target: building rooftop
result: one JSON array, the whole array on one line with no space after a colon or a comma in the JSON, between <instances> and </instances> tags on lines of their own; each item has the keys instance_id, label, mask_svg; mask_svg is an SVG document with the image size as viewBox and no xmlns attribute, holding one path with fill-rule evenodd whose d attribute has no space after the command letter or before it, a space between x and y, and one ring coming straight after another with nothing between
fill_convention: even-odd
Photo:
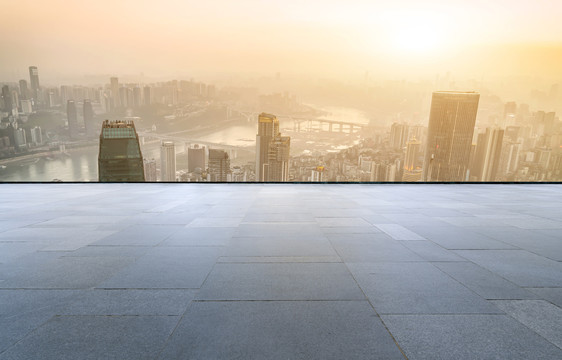
<instances>
[{"instance_id":1,"label":"building rooftop","mask_svg":"<svg viewBox=\"0 0 562 360\"><path fill-rule=\"evenodd\" d=\"M416 185L223 184L3 184L0 189L0 359L360 359L562 359L562 185Z\"/></svg>"}]
</instances>

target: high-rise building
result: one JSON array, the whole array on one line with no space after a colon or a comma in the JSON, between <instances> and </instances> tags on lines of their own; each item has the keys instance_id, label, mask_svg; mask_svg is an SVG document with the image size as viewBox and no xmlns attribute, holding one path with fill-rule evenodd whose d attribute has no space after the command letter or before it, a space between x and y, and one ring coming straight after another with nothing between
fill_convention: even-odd
<instances>
[{"instance_id":1,"label":"high-rise building","mask_svg":"<svg viewBox=\"0 0 562 360\"><path fill-rule=\"evenodd\" d=\"M495 128L496 129L487 128L483 146L485 155L481 164L482 168L480 177L480 181L495 181L500 161L504 131L503 129Z\"/></svg>"},{"instance_id":2,"label":"high-rise building","mask_svg":"<svg viewBox=\"0 0 562 360\"><path fill-rule=\"evenodd\" d=\"M143 97L144 105L150 105L152 102L152 94L151 87L147 86L146 85L143 89Z\"/></svg>"},{"instance_id":3,"label":"high-rise building","mask_svg":"<svg viewBox=\"0 0 562 360\"><path fill-rule=\"evenodd\" d=\"M31 93L32 96L35 101L39 101L39 92L40 86L39 79L38 70L36 66L29 66L30 83L32 94Z\"/></svg>"},{"instance_id":4,"label":"high-rise building","mask_svg":"<svg viewBox=\"0 0 562 360\"><path fill-rule=\"evenodd\" d=\"M176 161L175 146L174 142L170 141L162 141L160 149L160 156L161 164L160 169L161 177L161 181L176 182Z\"/></svg>"},{"instance_id":5,"label":"high-rise building","mask_svg":"<svg viewBox=\"0 0 562 360\"><path fill-rule=\"evenodd\" d=\"M139 86L135 86L133 89L133 105L136 107L138 107L142 105L141 98L142 98L141 94L142 94L141 88Z\"/></svg>"},{"instance_id":6,"label":"high-rise building","mask_svg":"<svg viewBox=\"0 0 562 360\"><path fill-rule=\"evenodd\" d=\"M144 169L145 181L148 182L156 182L157 180L157 174L156 161L153 159L145 159L143 160L144 164Z\"/></svg>"},{"instance_id":7,"label":"high-rise building","mask_svg":"<svg viewBox=\"0 0 562 360\"><path fill-rule=\"evenodd\" d=\"M402 177L402 181L420 181L422 172L420 164L419 158L421 154L421 142L414 137L406 143L406 154L404 164Z\"/></svg>"},{"instance_id":8,"label":"high-rise building","mask_svg":"<svg viewBox=\"0 0 562 360\"><path fill-rule=\"evenodd\" d=\"M3 107L3 111L10 113L11 113L13 108L12 105L12 95L10 89L8 85L4 85L2 88L2 93Z\"/></svg>"},{"instance_id":9,"label":"high-rise building","mask_svg":"<svg viewBox=\"0 0 562 360\"><path fill-rule=\"evenodd\" d=\"M94 118L94 113L91 101L89 100L84 100L83 105L83 115L85 131L87 135L89 135L93 133L93 129L95 129Z\"/></svg>"},{"instance_id":10,"label":"high-rise building","mask_svg":"<svg viewBox=\"0 0 562 360\"><path fill-rule=\"evenodd\" d=\"M467 179L472 140L480 94L473 92L438 91L433 93L431 106L422 177L426 181L450 181L461 182Z\"/></svg>"},{"instance_id":11,"label":"high-rise building","mask_svg":"<svg viewBox=\"0 0 562 360\"><path fill-rule=\"evenodd\" d=\"M395 149L402 149L405 145L408 139L408 132L409 128L407 124L393 123L391 127L390 138L390 146Z\"/></svg>"},{"instance_id":12,"label":"high-rise building","mask_svg":"<svg viewBox=\"0 0 562 360\"><path fill-rule=\"evenodd\" d=\"M285 182L289 181L290 137L286 136L275 136L271 142L268 157L268 181L281 182Z\"/></svg>"},{"instance_id":13,"label":"high-rise building","mask_svg":"<svg viewBox=\"0 0 562 360\"><path fill-rule=\"evenodd\" d=\"M110 81L111 94L113 102L113 107L115 108L121 106L120 98L119 93L119 85L118 78L116 77L112 77L111 76Z\"/></svg>"},{"instance_id":14,"label":"high-rise building","mask_svg":"<svg viewBox=\"0 0 562 360\"><path fill-rule=\"evenodd\" d=\"M23 128L17 128L19 129L15 129L14 133L15 147L20 150L26 147L27 145L27 141L26 134Z\"/></svg>"},{"instance_id":15,"label":"high-rise building","mask_svg":"<svg viewBox=\"0 0 562 360\"><path fill-rule=\"evenodd\" d=\"M143 160L138 137L133 121L113 121L105 120L102 124L102 128L100 136L100 143L98 164L99 182L145 182Z\"/></svg>"},{"instance_id":16,"label":"high-rise building","mask_svg":"<svg viewBox=\"0 0 562 360\"><path fill-rule=\"evenodd\" d=\"M210 180L213 182L225 182L230 180L229 175L231 174L230 165L230 161L228 153L226 151L218 149L209 149L209 170Z\"/></svg>"},{"instance_id":17,"label":"high-rise building","mask_svg":"<svg viewBox=\"0 0 562 360\"><path fill-rule=\"evenodd\" d=\"M31 100L22 100L20 101L22 112L23 113L27 115L27 114L31 114L33 111L32 104Z\"/></svg>"},{"instance_id":18,"label":"high-rise building","mask_svg":"<svg viewBox=\"0 0 562 360\"><path fill-rule=\"evenodd\" d=\"M68 100L67 103L67 117L68 123L69 135L72 139L78 135L78 128L77 111L75 103L73 100Z\"/></svg>"},{"instance_id":19,"label":"high-rise building","mask_svg":"<svg viewBox=\"0 0 562 360\"><path fill-rule=\"evenodd\" d=\"M261 113L258 118L258 132L256 136L256 181L288 181L288 168L290 148L290 137L282 136L279 131L279 122L275 115L265 113Z\"/></svg>"},{"instance_id":20,"label":"high-rise building","mask_svg":"<svg viewBox=\"0 0 562 360\"><path fill-rule=\"evenodd\" d=\"M503 113L504 120L506 119L508 115L515 115L517 111L517 106L516 102L506 102L504 106L504 115Z\"/></svg>"},{"instance_id":21,"label":"high-rise building","mask_svg":"<svg viewBox=\"0 0 562 360\"><path fill-rule=\"evenodd\" d=\"M269 146L274 136L279 133L279 122L275 115L261 113L258 117L258 132L256 136L256 181L268 181L267 171L269 152Z\"/></svg>"},{"instance_id":22,"label":"high-rise building","mask_svg":"<svg viewBox=\"0 0 562 360\"><path fill-rule=\"evenodd\" d=\"M195 172L196 167L202 170L206 169L205 168L205 146L200 146L196 144L187 148L188 160L188 172Z\"/></svg>"},{"instance_id":23,"label":"high-rise building","mask_svg":"<svg viewBox=\"0 0 562 360\"><path fill-rule=\"evenodd\" d=\"M27 100L29 96L29 91L27 83L27 81L22 79L22 80L19 81L20 95L21 99L23 100Z\"/></svg>"},{"instance_id":24,"label":"high-rise building","mask_svg":"<svg viewBox=\"0 0 562 360\"><path fill-rule=\"evenodd\" d=\"M41 129L38 125L30 129L31 136L31 140L34 145L42 145L43 142L42 137Z\"/></svg>"}]
</instances>

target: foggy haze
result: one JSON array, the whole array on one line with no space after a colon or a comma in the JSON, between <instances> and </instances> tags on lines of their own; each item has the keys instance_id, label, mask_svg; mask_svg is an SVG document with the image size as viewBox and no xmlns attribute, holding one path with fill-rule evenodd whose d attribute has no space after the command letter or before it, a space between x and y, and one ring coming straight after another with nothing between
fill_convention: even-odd
<instances>
[{"instance_id":1,"label":"foggy haze","mask_svg":"<svg viewBox=\"0 0 562 360\"><path fill-rule=\"evenodd\" d=\"M0 38L0 44L9 56L3 56L0 62L0 75L4 81L16 81L26 75L24 64L33 64L43 69L45 83L84 82L84 74L148 75L157 78L185 76L215 76L219 74L272 74L276 72L331 77L345 79L368 72L372 75L388 78L414 78L450 71L465 77L485 77L520 75L561 78L562 37L556 17L562 7L560 3L545 0L537 1L423 1L382 2L378 1L320 1L294 2L245 0L241 1L111 1L71 2L55 0L47 2L23 1L10 3L10 15L3 18L4 33Z\"/></svg>"}]
</instances>

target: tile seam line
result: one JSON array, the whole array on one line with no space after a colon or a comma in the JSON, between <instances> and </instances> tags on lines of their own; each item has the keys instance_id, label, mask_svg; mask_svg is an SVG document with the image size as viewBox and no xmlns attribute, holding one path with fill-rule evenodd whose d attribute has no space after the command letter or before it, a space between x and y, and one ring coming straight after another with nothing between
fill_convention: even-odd
<instances>
[{"instance_id":1,"label":"tile seam line","mask_svg":"<svg viewBox=\"0 0 562 360\"><path fill-rule=\"evenodd\" d=\"M350 270L346 262L344 260L344 264L347 270L365 298L368 303L379 319L381 323L393 341L404 358L404 359L409 360L405 352L399 344L397 340L391 332L384 321L380 315L374 307L370 299L366 295L364 291L357 281L354 275ZM328 239L333 248L337 255L341 258L341 256L337 250L333 245L331 239Z\"/></svg>"}]
</instances>

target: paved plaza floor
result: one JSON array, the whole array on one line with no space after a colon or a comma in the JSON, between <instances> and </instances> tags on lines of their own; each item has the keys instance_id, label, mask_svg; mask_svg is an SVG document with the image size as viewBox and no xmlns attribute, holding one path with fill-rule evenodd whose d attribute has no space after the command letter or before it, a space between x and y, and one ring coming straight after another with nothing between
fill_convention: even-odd
<instances>
[{"instance_id":1,"label":"paved plaza floor","mask_svg":"<svg viewBox=\"0 0 562 360\"><path fill-rule=\"evenodd\" d=\"M482 359L562 359L562 185L427 184L1 184L0 189L0 359Z\"/></svg>"}]
</instances>

